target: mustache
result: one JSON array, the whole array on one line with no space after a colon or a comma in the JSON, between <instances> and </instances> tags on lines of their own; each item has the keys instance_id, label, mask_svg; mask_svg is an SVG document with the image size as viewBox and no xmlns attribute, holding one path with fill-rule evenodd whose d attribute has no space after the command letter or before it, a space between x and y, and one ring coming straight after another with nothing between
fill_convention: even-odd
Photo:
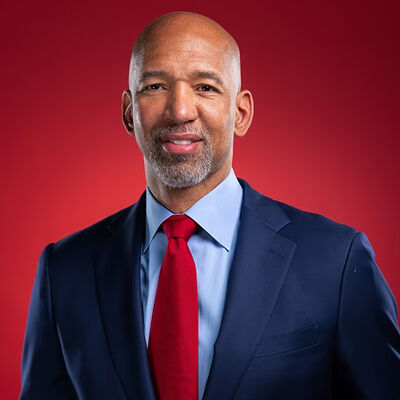
<instances>
[{"instance_id":1,"label":"mustache","mask_svg":"<svg viewBox=\"0 0 400 400\"><path fill-rule=\"evenodd\" d=\"M165 127L153 128L151 131L151 136L153 140L159 139L162 134L175 133L194 133L200 136L204 140L208 139L210 132L206 129L201 128L197 128L189 124L178 124Z\"/></svg>"}]
</instances>

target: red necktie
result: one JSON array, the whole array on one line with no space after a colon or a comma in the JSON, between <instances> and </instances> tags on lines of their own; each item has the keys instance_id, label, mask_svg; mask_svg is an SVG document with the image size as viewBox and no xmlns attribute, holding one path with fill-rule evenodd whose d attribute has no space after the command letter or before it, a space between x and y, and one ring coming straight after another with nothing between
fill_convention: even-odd
<instances>
[{"instance_id":1,"label":"red necktie","mask_svg":"<svg viewBox=\"0 0 400 400\"><path fill-rule=\"evenodd\" d=\"M198 301L196 271L194 262L188 246L187 242L197 227L195 222L185 215L175 215L168 218L162 225L167 238L168 242L159 277L151 324L148 352L149 359L154 381L160 400L194 400L198 398Z\"/></svg>"}]
</instances>

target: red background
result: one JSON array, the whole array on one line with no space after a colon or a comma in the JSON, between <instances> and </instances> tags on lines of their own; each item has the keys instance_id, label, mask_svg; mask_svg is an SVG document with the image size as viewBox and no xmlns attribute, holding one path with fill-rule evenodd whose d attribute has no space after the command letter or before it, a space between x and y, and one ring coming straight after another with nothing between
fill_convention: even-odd
<instances>
[{"instance_id":1,"label":"red background","mask_svg":"<svg viewBox=\"0 0 400 400\"><path fill-rule=\"evenodd\" d=\"M253 92L256 106L254 123L246 137L236 142L234 167L238 176L246 178L255 188L272 197L310 211L317 212L366 232L375 249L378 262L396 297L400 301L400 274L397 269L399 255L399 171L397 158L399 150L399 12L390 1L299 1L259 2L248 0L222 4L216 1L202 1L188 9L210 16L229 30L237 40L242 51L243 86ZM47 243L58 239L136 201L145 186L142 158L132 138L125 133L120 120L120 94L127 86L128 65L132 43L141 29L155 17L173 10L188 10L187 1L49 1L21 0L4 6L0 16L1 50L1 165L0 316L1 329L0 394L1 399L16 399L20 384L20 359L27 311L39 254Z\"/></svg>"}]
</instances>

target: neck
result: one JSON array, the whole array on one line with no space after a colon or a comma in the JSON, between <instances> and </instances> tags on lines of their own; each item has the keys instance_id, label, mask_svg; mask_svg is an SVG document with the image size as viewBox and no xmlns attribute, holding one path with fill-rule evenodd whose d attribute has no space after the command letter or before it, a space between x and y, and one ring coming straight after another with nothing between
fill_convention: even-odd
<instances>
[{"instance_id":1,"label":"neck","mask_svg":"<svg viewBox=\"0 0 400 400\"><path fill-rule=\"evenodd\" d=\"M230 166L224 170L219 170L214 173L198 184L184 188L172 188L164 184L156 177L146 171L146 178L148 187L155 198L163 205L172 212L176 214L183 213L189 209L194 204L212 190L227 177L230 171Z\"/></svg>"}]
</instances>

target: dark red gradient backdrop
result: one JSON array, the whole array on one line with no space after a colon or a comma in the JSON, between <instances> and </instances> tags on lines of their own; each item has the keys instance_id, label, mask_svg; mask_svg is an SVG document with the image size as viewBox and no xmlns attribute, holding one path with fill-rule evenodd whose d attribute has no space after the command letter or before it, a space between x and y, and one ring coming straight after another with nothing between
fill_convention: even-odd
<instances>
[{"instance_id":1,"label":"dark red gradient backdrop","mask_svg":"<svg viewBox=\"0 0 400 400\"><path fill-rule=\"evenodd\" d=\"M322 214L366 232L375 249L378 261L396 297L400 301L399 244L399 70L399 10L389 1L346 0L217 2L205 0L189 9L210 16L227 28L237 39L242 51L243 86L253 91L256 108L254 123L246 137L236 142L234 167L238 176L246 178L253 186L268 195L301 208ZM125 133L120 120L120 94L127 86L128 63L134 38L146 24L159 15L174 10L189 10L187 1L110 1L34 1L22 0L5 4L0 14L1 45L1 185L0 320L1 326L0 399L16 399L20 384L20 359L27 311L38 257L45 244L58 239L134 202L145 187L142 159L133 139Z\"/></svg>"}]
</instances>

